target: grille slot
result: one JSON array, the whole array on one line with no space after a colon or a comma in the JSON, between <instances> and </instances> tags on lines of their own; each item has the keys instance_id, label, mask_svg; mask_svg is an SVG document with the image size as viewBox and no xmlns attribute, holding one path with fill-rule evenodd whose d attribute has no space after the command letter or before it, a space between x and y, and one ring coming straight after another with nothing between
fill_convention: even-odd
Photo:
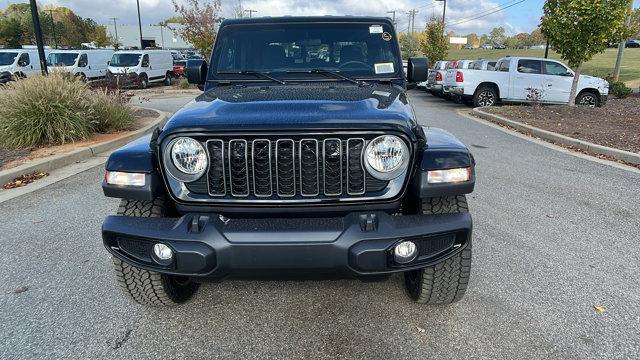
<instances>
[{"instance_id":1,"label":"grille slot","mask_svg":"<svg viewBox=\"0 0 640 360\"><path fill-rule=\"evenodd\" d=\"M206 145L209 158L209 170L206 175L195 181L183 185L194 196L210 195L212 202L217 200L223 202L243 199L247 201L294 201L356 199L364 197L368 199L386 196L388 191L397 191L399 184L392 185L393 181L382 181L374 178L363 168L362 155L370 138L335 135L306 137L301 135L279 137L269 137L249 136L238 138L229 136L217 139L201 139Z\"/></svg>"}]
</instances>

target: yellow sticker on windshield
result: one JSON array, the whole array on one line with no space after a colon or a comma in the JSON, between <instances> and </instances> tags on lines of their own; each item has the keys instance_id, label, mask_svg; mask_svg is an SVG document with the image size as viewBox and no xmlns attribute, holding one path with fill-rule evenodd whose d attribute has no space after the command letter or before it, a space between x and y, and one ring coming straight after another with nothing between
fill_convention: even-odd
<instances>
[{"instance_id":1,"label":"yellow sticker on windshield","mask_svg":"<svg viewBox=\"0 0 640 360\"><path fill-rule=\"evenodd\" d=\"M394 64L392 62L388 63L378 63L374 64L375 72L377 74L395 73L394 67Z\"/></svg>"}]
</instances>

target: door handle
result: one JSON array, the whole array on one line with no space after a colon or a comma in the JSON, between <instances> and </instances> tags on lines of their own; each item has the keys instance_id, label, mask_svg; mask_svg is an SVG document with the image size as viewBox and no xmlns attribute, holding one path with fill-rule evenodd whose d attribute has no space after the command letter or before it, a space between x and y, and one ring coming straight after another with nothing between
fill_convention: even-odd
<instances>
[{"instance_id":1,"label":"door handle","mask_svg":"<svg viewBox=\"0 0 640 360\"><path fill-rule=\"evenodd\" d=\"M546 85L549 87L550 87L554 86L551 84Z\"/></svg>"}]
</instances>

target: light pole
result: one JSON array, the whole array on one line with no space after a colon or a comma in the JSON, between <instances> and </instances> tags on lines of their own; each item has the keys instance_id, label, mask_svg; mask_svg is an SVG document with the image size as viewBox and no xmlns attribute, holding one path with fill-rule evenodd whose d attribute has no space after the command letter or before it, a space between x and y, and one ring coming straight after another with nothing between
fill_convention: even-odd
<instances>
[{"instance_id":1,"label":"light pole","mask_svg":"<svg viewBox=\"0 0 640 360\"><path fill-rule=\"evenodd\" d=\"M140 45L140 50L144 50L144 48L142 36L141 17L140 12L139 0L136 0L137 4L138 17L139 27Z\"/></svg>"},{"instance_id":2,"label":"light pole","mask_svg":"<svg viewBox=\"0 0 640 360\"><path fill-rule=\"evenodd\" d=\"M33 26L34 24L34 33L36 40L41 69L43 75L47 75L48 73L46 60L45 58L44 45L41 28L37 6L36 1L34 0L30 0L30 4Z\"/></svg>"},{"instance_id":3,"label":"light pole","mask_svg":"<svg viewBox=\"0 0 640 360\"><path fill-rule=\"evenodd\" d=\"M119 48L119 42L117 28L117 22L118 18L112 17L114 18L110 18L113 20L114 24L115 38L115 42L114 47L117 52Z\"/></svg>"}]
</instances>

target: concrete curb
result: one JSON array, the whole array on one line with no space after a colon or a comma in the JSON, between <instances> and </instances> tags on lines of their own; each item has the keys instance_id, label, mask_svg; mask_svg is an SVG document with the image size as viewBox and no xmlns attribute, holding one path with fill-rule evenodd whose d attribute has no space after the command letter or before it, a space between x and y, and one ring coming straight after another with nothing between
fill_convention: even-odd
<instances>
[{"instance_id":1,"label":"concrete curb","mask_svg":"<svg viewBox=\"0 0 640 360\"><path fill-rule=\"evenodd\" d=\"M613 148L600 145L562 135L518 122L498 115L488 113L478 108L474 108L472 112L482 118L486 118L497 123L510 126L518 130L530 133L545 140L563 145L570 146L589 152L607 156L630 163L636 164L640 165L640 154Z\"/></svg>"},{"instance_id":2,"label":"concrete curb","mask_svg":"<svg viewBox=\"0 0 640 360\"><path fill-rule=\"evenodd\" d=\"M114 150L136 139L153 131L157 126L161 125L169 119L170 114L159 110L153 109L161 115L150 124L144 127L129 133L119 138L88 146L79 148L70 152L33 160L19 166L5 170L0 171L0 185L7 183L22 175L37 172L49 172L90 158L104 152Z\"/></svg>"}]
</instances>

